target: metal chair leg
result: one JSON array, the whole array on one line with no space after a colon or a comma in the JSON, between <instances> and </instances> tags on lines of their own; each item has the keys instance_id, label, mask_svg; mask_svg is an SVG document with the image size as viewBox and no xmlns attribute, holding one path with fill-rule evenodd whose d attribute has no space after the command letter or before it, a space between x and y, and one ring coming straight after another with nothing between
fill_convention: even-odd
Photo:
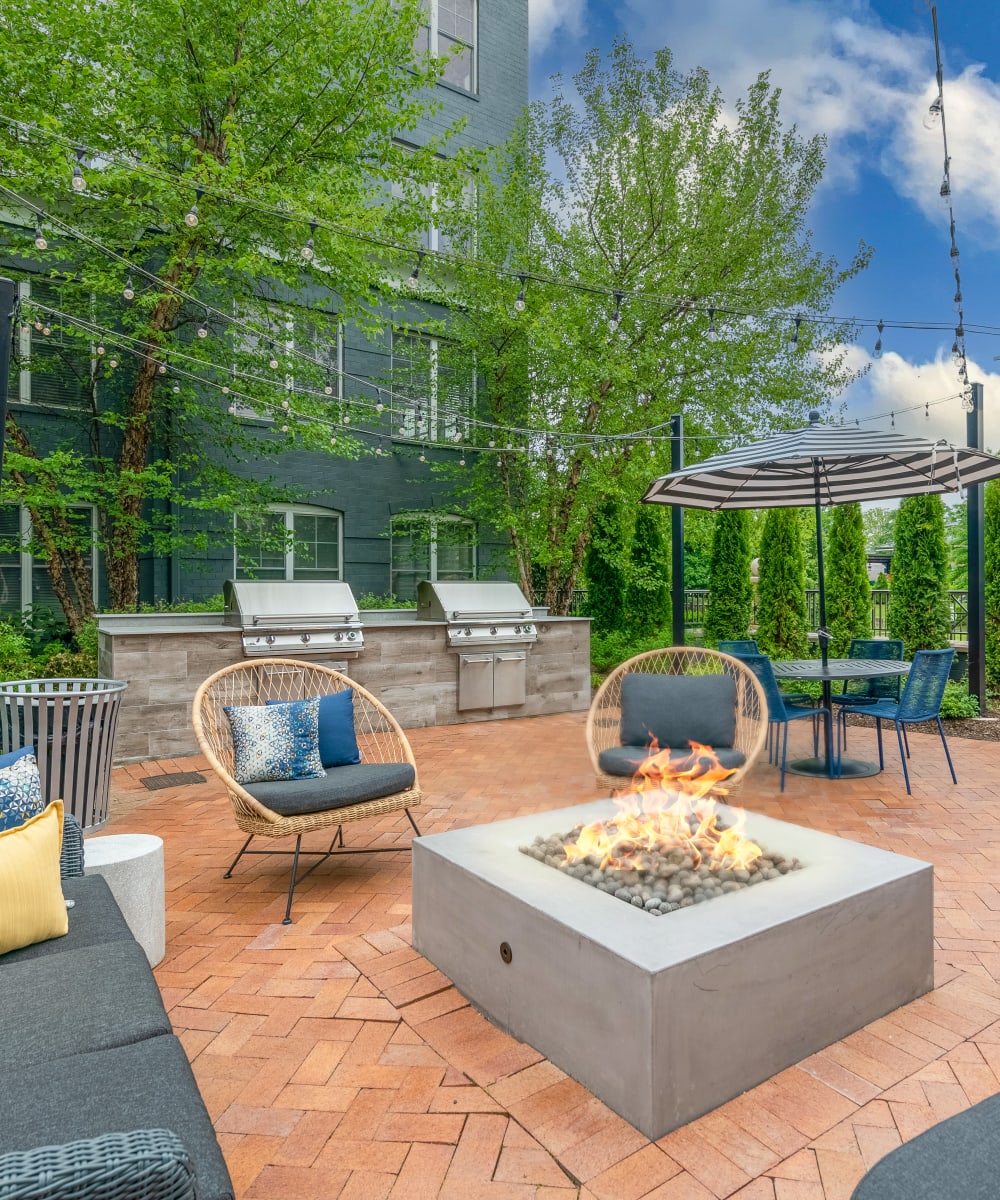
<instances>
[{"instance_id":1,"label":"metal chair leg","mask_svg":"<svg viewBox=\"0 0 1000 1200\"><path fill-rule=\"evenodd\" d=\"M957 777L954 769L953 764L947 744L940 715L937 719L938 728L941 738L949 768L952 776L953 782L957 785Z\"/></svg>"},{"instance_id":2,"label":"metal chair leg","mask_svg":"<svg viewBox=\"0 0 1000 1200\"><path fill-rule=\"evenodd\" d=\"M296 838L296 842L291 873L285 916L282 923L287 925L292 923L290 914L296 882L297 869L301 844L302 836L300 833Z\"/></svg>"},{"instance_id":3,"label":"metal chair leg","mask_svg":"<svg viewBox=\"0 0 1000 1200\"><path fill-rule=\"evenodd\" d=\"M417 836L421 836L420 831L409 809L404 809L406 815L413 829Z\"/></svg>"},{"instance_id":4,"label":"metal chair leg","mask_svg":"<svg viewBox=\"0 0 1000 1200\"><path fill-rule=\"evenodd\" d=\"M884 770L884 759L882 733L881 721L880 717L876 717L876 722L877 738L879 754L879 763L880 771Z\"/></svg>"},{"instance_id":5,"label":"metal chair leg","mask_svg":"<svg viewBox=\"0 0 1000 1200\"><path fill-rule=\"evenodd\" d=\"M906 755L904 751L903 729L900 721L894 721L902 764L907 794L911 794L911 790L906 761Z\"/></svg>"},{"instance_id":6,"label":"metal chair leg","mask_svg":"<svg viewBox=\"0 0 1000 1200\"><path fill-rule=\"evenodd\" d=\"M789 722L785 722L783 728L782 747L780 769L780 791L783 792L784 788L785 775L787 756L787 744L789 728Z\"/></svg>"},{"instance_id":7,"label":"metal chair leg","mask_svg":"<svg viewBox=\"0 0 1000 1200\"><path fill-rule=\"evenodd\" d=\"M235 867L253 839L254 835L251 834L243 845L240 851L223 877L227 879L232 877L232 873Z\"/></svg>"}]
</instances>

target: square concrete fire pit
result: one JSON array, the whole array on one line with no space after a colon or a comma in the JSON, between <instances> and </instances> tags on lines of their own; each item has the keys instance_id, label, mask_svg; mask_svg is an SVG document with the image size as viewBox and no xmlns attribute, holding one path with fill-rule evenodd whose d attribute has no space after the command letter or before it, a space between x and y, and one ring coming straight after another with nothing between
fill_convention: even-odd
<instances>
[{"instance_id":1,"label":"square concrete fire pit","mask_svg":"<svg viewBox=\"0 0 1000 1200\"><path fill-rule=\"evenodd\" d=\"M657 918L518 852L535 837L614 816L614 802L605 801L419 838L413 844L413 945L451 979L472 1004L505 1031L534 1047L652 1140L664 1135L927 991L933 987L933 874L929 864L748 812L745 834L770 850L801 859L803 870ZM730 823L736 814L720 805L720 817Z\"/></svg>"}]
</instances>

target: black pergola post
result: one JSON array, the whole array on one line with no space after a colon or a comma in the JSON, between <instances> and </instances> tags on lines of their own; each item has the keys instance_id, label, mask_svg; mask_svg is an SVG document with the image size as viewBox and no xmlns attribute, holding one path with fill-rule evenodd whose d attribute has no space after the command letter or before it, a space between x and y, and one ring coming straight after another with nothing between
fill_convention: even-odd
<instances>
[{"instance_id":1,"label":"black pergola post","mask_svg":"<svg viewBox=\"0 0 1000 1200\"><path fill-rule=\"evenodd\" d=\"M0 277L0 476L2 474L7 408L7 391L13 342L15 334L14 321L17 296L17 285L11 280L5 277Z\"/></svg>"},{"instance_id":2,"label":"black pergola post","mask_svg":"<svg viewBox=\"0 0 1000 1200\"><path fill-rule=\"evenodd\" d=\"M978 697L980 716L986 712L985 614L984 487L981 483L967 487L968 594L968 685L970 694ZM972 408L967 414L967 443L969 447L982 450L984 437L983 414L984 396L982 383L972 383L970 389Z\"/></svg>"},{"instance_id":3,"label":"black pergola post","mask_svg":"<svg viewBox=\"0 0 1000 1200\"><path fill-rule=\"evenodd\" d=\"M684 569L684 508L674 504L671 511L671 590L672 612L672 641L675 646L685 645L685 592ZM675 414L670 419L671 455L671 472L682 469L684 463L683 430L683 414Z\"/></svg>"}]
</instances>

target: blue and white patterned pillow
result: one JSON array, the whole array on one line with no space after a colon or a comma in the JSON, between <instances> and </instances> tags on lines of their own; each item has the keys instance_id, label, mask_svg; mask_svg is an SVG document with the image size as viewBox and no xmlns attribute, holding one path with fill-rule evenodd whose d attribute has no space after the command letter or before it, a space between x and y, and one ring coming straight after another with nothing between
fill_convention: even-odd
<instances>
[{"instance_id":1,"label":"blue and white patterned pillow","mask_svg":"<svg viewBox=\"0 0 1000 1200\"><path fill-rule=\"evenodd\" d=\"M318 737L319 697L285 703L242 707L228 706L224 709L232 727L234 747L234 778L241 784L265 781L275 781L323 777L325 773L319 752Z\"/></svg>"},{"instance_id":2,"label":"blue and white patterned pillow","mask_svg":"<svg viewBox=\"0 0 1000 1200\"><path fill-rule=\"evenodd\" d=\"M28 747L0 758L0 831L16 827L43 811L45 806L42 794L36 757L32 748Z\"/></svg>"}]
</instances>

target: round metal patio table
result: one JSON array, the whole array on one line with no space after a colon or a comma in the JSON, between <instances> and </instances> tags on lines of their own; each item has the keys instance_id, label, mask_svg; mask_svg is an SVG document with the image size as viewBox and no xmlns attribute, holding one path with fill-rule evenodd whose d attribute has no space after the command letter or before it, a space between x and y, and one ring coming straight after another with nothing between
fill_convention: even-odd
<instances>
[{"instance_id":1,"label":"round metal patio table","mask_svg":"<svg viewBox=\"0 0 1000 1200\"><path fill-rule=\"evenodd\" d=\"M773 661L773 671L776 679L787 681L818 680L822 683L823 705L831 709L831 682L908 674L911 662L888 659L829 659L825 666L820 659ZM824 752L823 756L800 759L787 764L786 770L793 773L812 776L821 775L836 777L830 734L824 726ZM878 774L881 769L877 763L857 759L841 758L839 777L859 778Z\"/></svg>"}]
</instances>

